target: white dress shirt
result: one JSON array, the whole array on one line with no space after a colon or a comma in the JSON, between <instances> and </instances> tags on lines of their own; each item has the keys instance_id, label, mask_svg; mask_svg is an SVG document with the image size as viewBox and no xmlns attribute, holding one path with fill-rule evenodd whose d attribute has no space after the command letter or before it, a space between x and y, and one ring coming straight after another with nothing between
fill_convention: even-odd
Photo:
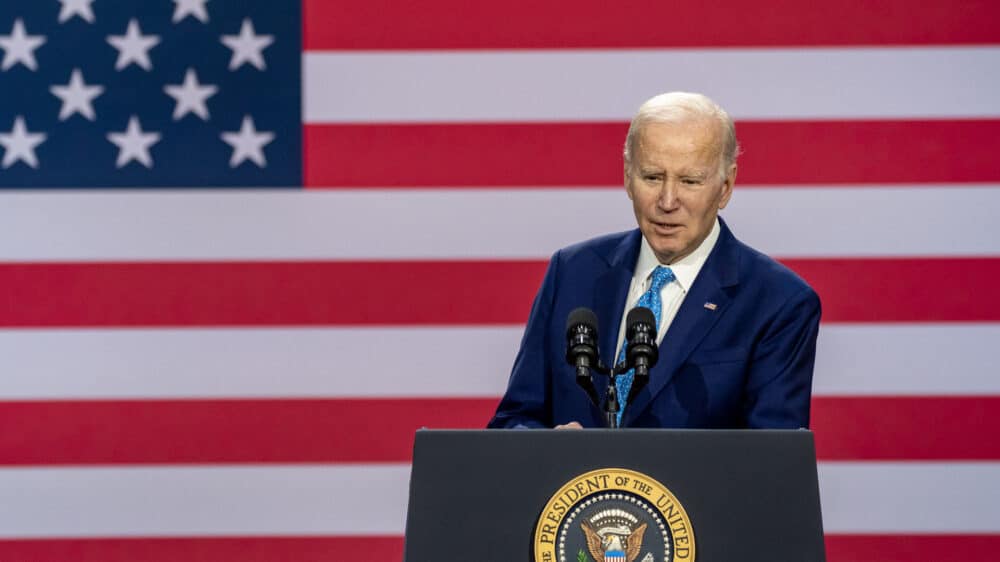
<instances>
[{"instance_id":1,"label":"white dress shirt","mask_svg":"<svg viewBox=\"0 0 1000 562\"><path fill-rule=\"evenodd\" d=\"M622 314L616 348L615 362L618 359L625 337L627 315L650 286L652 272L660 265L668 266L673 272L675 279L661 287L661 304L660 323L657 333L657 343L661 343L670 325L697 276L715 245L722 229L717 218L709 234L693 252L673 264L661 264L644 236L641 240L639 253L626 302L626 306Z\"/></svg>"}]
</instances>

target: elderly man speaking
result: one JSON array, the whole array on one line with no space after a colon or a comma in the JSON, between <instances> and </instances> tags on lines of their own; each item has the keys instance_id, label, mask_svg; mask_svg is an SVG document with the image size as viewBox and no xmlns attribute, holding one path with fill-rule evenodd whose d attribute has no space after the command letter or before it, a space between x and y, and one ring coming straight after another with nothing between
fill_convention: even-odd
<instances>
[{"instance_id":1,"label":"elderly man speaking","mask_svg":"<svg viewBox=\"0 0 1000 562\"><path fill-rule=\"evenodd\" d=\"M599 318L599 352L606 362L618 357L625 342L624 316L638 304L649 307L656 317L660 359L650 372L649 383L624 407L618 421L622 427L722 428L808 428L812 376L821 304L813 289L789 269L739 241L718 215L730 200L736 176L738 147L733 121L723 109L702 94L672 92L645 101L631 122L624 148L625 187L638 224L637 230L601 236L557 251L551 259L542 286L536 296L506 392L489 427L604 427L604 415L576 384L574 367L566 363L566 318L578 306L593 309ZM628 396L633 377L629 374L617 378L617 394L623 399Z\"/></svg>"}]
</instances>

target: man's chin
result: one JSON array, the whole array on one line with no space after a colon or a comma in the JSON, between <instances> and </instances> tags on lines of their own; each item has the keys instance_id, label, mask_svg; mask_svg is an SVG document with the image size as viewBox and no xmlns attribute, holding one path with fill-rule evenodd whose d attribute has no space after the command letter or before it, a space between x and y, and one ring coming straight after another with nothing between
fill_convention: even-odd
<instances>
[{"instance_id":1,"label":"man's chin","mask_svg":"<svg viewBox=\"0 0 1000 562\"><path fill-rule=\"evenodd\" d=\"M667 245L663 245L651 244L651 248L659 261L664 264L669 264L675 261L682 249L673 244Z\"/></svg>"},{"instance_id":2,"label":"man's chin","mask_svg":"<svg viewBox=\"0 0 1000 562\"><path fill-rule=\"evenodd\" d=\"M678 251L683 248L684 244L680 234L680 230L667 232L655 228L646 232L646 238L655 251L666 253L673 253Z\"/></svg>"}]
</instances>

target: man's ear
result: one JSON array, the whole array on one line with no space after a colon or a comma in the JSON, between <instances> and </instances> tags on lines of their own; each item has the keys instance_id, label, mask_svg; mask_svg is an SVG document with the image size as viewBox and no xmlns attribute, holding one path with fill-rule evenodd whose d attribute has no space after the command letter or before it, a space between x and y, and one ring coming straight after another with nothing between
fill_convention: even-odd
<instances>
[{"instance_id":1,"label":"man's ear","mask_svg":"<svg viewBox=\"0 0 1000 562\"><path fill-rule=\"evenodd\" d=\"M734 163L729 167L720 197L719 204L719 209L724 209L728 203L732 195L732 192L737 172L737 165Z\"/></svg>"},{"instance_id":2,"label":"man's ear","mask_svg":"<svg viewBox=\"0 0 1000 562\"><path fill-rule=\"evenodd\" d=\"M631 183L631 175L629 165L626 161L624 168L624 186L627 194L630 200L634 200L633 195Z\"/></svg>"}]
</instances>

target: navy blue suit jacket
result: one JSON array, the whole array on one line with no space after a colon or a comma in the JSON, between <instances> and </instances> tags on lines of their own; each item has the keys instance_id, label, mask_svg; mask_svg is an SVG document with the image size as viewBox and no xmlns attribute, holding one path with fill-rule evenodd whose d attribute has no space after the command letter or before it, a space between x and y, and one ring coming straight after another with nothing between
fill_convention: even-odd
<instances>
[{"instance_id":1,"label":"navy blue suit jacket","mask_svg":"<svg viewBox=\"0 0 1000 562\"><path fill-rule=\"evenodd\" d=\"M720 236L660 345L660 359L651 371L649 384L626 409L622 427L728 428L808 428L812 376L820 312L820 300L811 287L789 269L737 240L723 221ZM617 335L640 245L641 231L637 230L593 239L558 251L550 261L542 286L536 296L506 392L489 427L549 427L577 420L585 427L604 427L603 416L575 381L575 369L566 362L565 322L570 311L580 306L593 309L599 318L599 354L606 364L614 360ZM602 399L608 378L599 375L595 377Z\"/></svg>"}]
</instances>

